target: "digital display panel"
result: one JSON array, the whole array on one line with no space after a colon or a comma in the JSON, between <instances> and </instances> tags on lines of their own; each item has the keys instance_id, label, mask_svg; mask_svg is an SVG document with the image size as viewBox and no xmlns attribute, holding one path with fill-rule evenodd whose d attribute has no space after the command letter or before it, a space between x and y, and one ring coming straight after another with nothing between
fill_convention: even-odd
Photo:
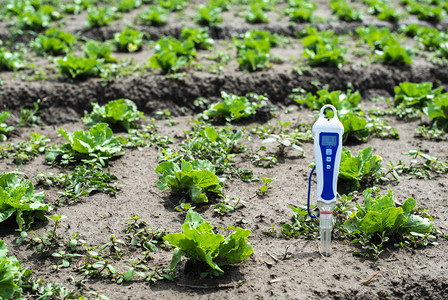
<instances>
[{"instance_id":1,"label":"digital display panel","mask_svg":"<svg viewBox=\"0 0 448 300\"><path fill-rule=\"evenodd\" d=\"M321 145L324 146L336 146L337 144L337 136L335 135L321 135Z\"/></svg>"}]
</instances>

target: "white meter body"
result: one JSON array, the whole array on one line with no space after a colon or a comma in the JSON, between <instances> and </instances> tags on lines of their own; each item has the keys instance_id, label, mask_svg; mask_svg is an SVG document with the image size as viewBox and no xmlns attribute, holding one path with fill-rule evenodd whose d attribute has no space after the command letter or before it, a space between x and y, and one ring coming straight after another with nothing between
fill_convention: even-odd
<instances>
[{"instance_id":1,"label":"white meter body","mask_svg":"<svg viewBox=\"0 0 448 300\"><path fill-rule=\"evenodd\" d=\"M317 204L319 211L320 243L321 251L325 256L329 256L331 251L332 214L336 205L337 189L337 182L342 150L342 138L344 131L343 124L339 121L335 107L331 105L324 105L320 111L319 117L313 126L314 140L315 164L317 179ZM326 108L331 108L334 113L333 118L329 119L325 117L324 112ZM308 211L310 215L309 195L308 191ZM311 174L310 176L310 185L311 183Z\"/></svg>"},{"instance_id":2,"label":"white meter body","mask_svg":"<svg viewBox=\"0 0 448 300\"><path fill-rule=\"evenodd\" d=\"M342 149L342 138L344 131L343 125L338 119L336 109L331 105L324 105L320 111L319 117L313 126L315 159L317 180L317 201L325 204L329 204L336 201L338 175ZM324 112L326 108L331 108L335 115L330 119L326 118Z\"/></svg>"}]
</instances>

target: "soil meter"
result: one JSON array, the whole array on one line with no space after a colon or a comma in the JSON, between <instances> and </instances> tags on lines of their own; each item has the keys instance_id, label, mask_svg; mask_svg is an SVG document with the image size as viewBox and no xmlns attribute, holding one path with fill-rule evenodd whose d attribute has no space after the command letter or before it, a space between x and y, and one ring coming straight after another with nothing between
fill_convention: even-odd
<instances>
[{"instance_id":1,"label":"soil meter","mask_svg":"<svg viewBox=\"0 0 448 300\"><path fill-rule=\"evenodd\" d=\"M329 256L331 251L332 214L336 204L337 186L337 182L342 150L342 136L344 132L343 124L339 120L337 116L337 111L334 106L327 104L322 107L318 119L313 126L315 161L315 165L309 177L308 200L308 213L312 218L319 217L321 247L321 251L325 256ZM315 168L317 177L317 205L320 213L316 216L312 215L310 211L310 199L311 179ZM324 112L326 108L333 109L334 117L330 119L326 118Z\"/></svg>"}]
</instances>

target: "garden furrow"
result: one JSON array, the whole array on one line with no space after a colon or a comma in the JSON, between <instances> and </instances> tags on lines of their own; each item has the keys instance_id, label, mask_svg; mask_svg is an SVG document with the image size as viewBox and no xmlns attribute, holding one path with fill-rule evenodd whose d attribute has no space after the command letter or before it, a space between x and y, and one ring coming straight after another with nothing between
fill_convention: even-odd
<instances>
[{"instance_id":1,"label":"garden furrow","mask_svg":"<svg viewBox=\"0 0 448 300\"><path fill-rule=\"evenodd\" d=\"M296 72L277 72L273 71L248 74L239 72L222 75L209 74L197 72L190 73L182 79L178 79L160 75L147 75L140 77L130 77L116 80L106 85L100 79L92 79L82 82L20 82L16 80L6 81L0 88L0 105L5 105L12 111L17 111L22 107L30 105L41 98L42 117L46 123L53 124L75 121L83 114L85 110L89 110L92 102L104 103L109 100L121 98L127 98L133 100L141 111L148 113L160 108L160 103L174 113L179 112L180 108L194 109L193 101L200 97L217 98L222 90L238 94L253 92L260 94L266 94L273 103L285 103L294 88L301 87L308 91L315 91L320 83L328 84L329 88L342 90L347 88L347 83L351 83L353 89L358 90L362 93L372 90L383 90L392 95L395 86L404 81L417 82L429 81L445 87L448 87L448 68L426 63L425 64L402 67L396 67L374 64L368 67L353 65L346 65L339 69L319 67L304 71L300 75Z\"/></svg>"}]
</instances>

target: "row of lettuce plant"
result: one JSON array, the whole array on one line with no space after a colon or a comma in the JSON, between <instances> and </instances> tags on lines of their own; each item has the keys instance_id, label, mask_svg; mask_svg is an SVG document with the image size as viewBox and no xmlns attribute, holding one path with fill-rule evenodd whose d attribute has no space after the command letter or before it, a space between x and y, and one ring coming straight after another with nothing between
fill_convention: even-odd
<instances>
[{"instance_id":1,"label":"row of lettuce plant","mask_svg":"<svg viewBox=\"0 0 448 300\"><path fill-rule=\"evenodd\" d=\"M42 1L22 1L18 3L8 0L2 12L10 23L19 24L18 28L24 30L41 30L50 27L52 22L64 19L66 15L86 13L86 24L90 27L100 27L109 25L115 20L122 18L122 15L146 5L151 4L148 8L135 16L134 21L145 25L159 26L166 25L169 14L184 10L189 3L183 0L162 0L158 1L138 0L121 0L114 4L96 0L70 1L58 1L54 0L49 3ZM267 12L276 11L280 14L288 16L293 22L323 22L324 18L312 16L318 6L314 2L307 0L288 0L284 9L274 9L275 3L271 1L250 0L243 3L238 8L244 10L236 16L241 16L247 23L269 23L271 19ZM232 1L212 0L198 6L192 18L198 25L213 27L219 26L223 20L223 12L238 4ZM408 13L417 15L419 19L431 22L439 22L443 17L448 9L445 2L436 2L431 5L412 0L401 1ZM400 12L384 0L364 0L368 13L375 15L381 20L395 22L404 15L404 11ZM332 0L327 4L338 20L351 22L365 19L360 10L345 0Z\"/></svg>"},{"instance_id":2,"label":"row of lettuce plant","mask_svg":"<svg viewBox=\"0 0 448 300\"><path fill-rule=\"evenodd\" d=\"M144 65L139 67L134 64L130 65L119 61L112 56L113 51L126 52L135 52L141 49L150 35L126 26L122 31L115 34L113 40L103 42L87 41L82 48L84 56L72 54L79 48L77 36L57 28L51 28L36 37L28 44L37 54L47 56L50 60L54 60L55 66L61 74L71 80L90 77L100 77L111 80L114 76L123 76L132 74L137 69L145 70L149 67L154 69L161 68L163 73L178 73L194 66L197 59L197 50L209 50L213 48L214 41L210 37L206 28L183 28L179 39L172 37L165 37L152 44L155 52ZM446 33L433 28L424 27L412 24L400 28L401 31L418 40L421 50L401 46L403 37L391 33L387 27L379 28L375 26L359 27L356 32L360 42L367 44L371 47L374 60L384 64L393 65L404 65L412 63L412 56L420 50L434 52L434 57L442 61L447 57L447 51L448 38ZM269 61L282 62L281 58L277 57L271 58L270 49L284 44L286 39L266 31L252 30L232 39L236 49L238 65L241 70L247 72L263 71L269 65ZM308 27L300 33L302 43L305 48L302 55L310 66L318 66L341 67L346 61L345 55L348 49L340 46L342 39L331 30L325 31L319 31L314 27ZM0 47L0 69L15 71L30 67L24 58L24 50L18 51L12 51L5 47ZM51 58L65 54L63 58Z\"/></svg>"}]
</instances>

